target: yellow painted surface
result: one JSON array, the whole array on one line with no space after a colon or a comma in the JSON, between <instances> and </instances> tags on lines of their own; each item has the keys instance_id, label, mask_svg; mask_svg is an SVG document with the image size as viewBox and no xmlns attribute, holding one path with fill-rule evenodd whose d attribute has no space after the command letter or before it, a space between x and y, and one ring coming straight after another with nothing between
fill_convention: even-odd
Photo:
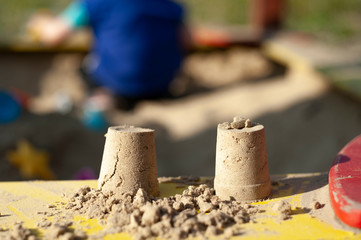
<instances>
[{"instance_id":1,"label":"yellow painted surface","mask_svg":"<svg viewBox=\"0 0 361 240\"><path fill-rule=\"evenodd\" d=\"M313 184L312 178L315 174L311 175L302 175L302 180L295 185L284 183L272 187L274 195L271 199L259 202L253 204L262 206L265 211L256 221L241 225L244 234L231 238L234 239L361 239L361 234L355 234L349 231L336 229L332 226L299 210L301 206L301 198L307 188ZM60 202L66 200L61 197L62 193L69 193L82 186L87 185L96 188L97 182L93 180L91 181L40 181L18 182L0 182L0 211L2 216L0 218L0 226L10 228L15 221L24 221L26 227L35 229L37 221L44 217L36 213L48 210L47 205L52 204L59 205ZM269 205L275 202L286 199L291 203L293 212L292 218L286 221L280 221L275 218L276 214ZM94 219L88 219L84 216L76 216L74 219L74 227L84 230L87 234L92 235L100 232L104 228ZM173 183L162 183L160 187L161 196L168 196L180 193L185 189ZM104 239L109 240L117 239L128 240L132 237L125 233L107 235ZM40 237L45 233L40 231Z\"/></svg>"},{"instance_id":2,"label":"yellow painted surface","mask_svg":"<svg viewBox=\"0 0 361 240\"><path fill-rule=\"evenodd\" d=\"M278 239L328 239L360 239L361 235L357 236L354 233L342 230L336 229L330 225L310 216L310 215L306 213L300 214L293 214L292 219L284 221L280 221L270 218L264 218L257 221L257 223L244 224L244 229L250 232L247 236L237 237L231 239ZM290 200L292 207L292 211L297 211L297 207L302 207L300 202L302 194L297 194L287 197L278 198L268 201L261 202L261 204L266 204L271 201ZM267 215L277 215L270 208L266 209Z\"/></svg>"}]
</instances>

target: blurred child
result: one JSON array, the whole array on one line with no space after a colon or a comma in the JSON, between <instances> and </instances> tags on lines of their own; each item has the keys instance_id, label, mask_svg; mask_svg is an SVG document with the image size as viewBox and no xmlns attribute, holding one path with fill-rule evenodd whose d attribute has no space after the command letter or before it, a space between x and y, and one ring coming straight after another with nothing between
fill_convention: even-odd
<instances>
[{"instance_id":1,"label":"blurred child","mask_svg":"<svg viewBox=\"0 0 361 240\"><path fill-rule=\"evenodd\" d=\"M169 0L76 0L68 6L62 14L56 17L46 16L36 16L29 22L29 29L37 36L39 40L48 45L55 45L60 43L75 29L85 26L91 26L94 37L94 44L89 55L84 61L85 65L84 71L86 76L90 79L89 85L103 90L94 91L94 95L100 95L109 93L127 99L137 99L158 97L167 94L169 85L180 66L182 55L182 51L180 42L182 27L183 10L181 6Z\"/></svg>"}]
</instances>

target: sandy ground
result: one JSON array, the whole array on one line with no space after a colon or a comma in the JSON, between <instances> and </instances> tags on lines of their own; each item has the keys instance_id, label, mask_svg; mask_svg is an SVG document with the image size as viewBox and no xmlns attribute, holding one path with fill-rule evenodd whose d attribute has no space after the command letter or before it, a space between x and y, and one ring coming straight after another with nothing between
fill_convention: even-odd
<instances>
[{"instance_id":1,"label":"sandy ground","mask_svg":"<svg viewBox=\"0 0 361 240\"><path fill-rule=\"evenodd\" d=\"M179 92L190 92L184 96L176 98L141 102L131 111L110 111L108 116L112 125L128 124L155 129L159 176L195 175L206 176L214 176L216 136L216 128L218 123L231 120L236 114L244 116L265 125L269 164L271 174L328 171L337 152L349 141L361 132L361 107L360 103L332 89L324 79L316 72L304 70L287 70L276 66L263 57L258 50L232 49L215 53L209 52L190 56L185 63L185 73L181 78L186 84L176 85ZM10 124L0 125L0 181L23 179L15 168L8 163L6 156L7 151L15 149L16 143L21 139L28 139L35 147L47 151L50 157L50 164L58 179L71 179L82 167L90 167L98 175L104 144L104 132L97 132L85 128L79 119L79 110L69 114L51 113L34 113L24 112L18 120ZM15 86L36 97L40 107L36 111L50 112L57 91L66 92L77 105L84 97L85 93L78 71L83 55L78 53L64 53L60 54L46 53L5 53L0 55L1 88Z\"/></svg>"}]
</instances>

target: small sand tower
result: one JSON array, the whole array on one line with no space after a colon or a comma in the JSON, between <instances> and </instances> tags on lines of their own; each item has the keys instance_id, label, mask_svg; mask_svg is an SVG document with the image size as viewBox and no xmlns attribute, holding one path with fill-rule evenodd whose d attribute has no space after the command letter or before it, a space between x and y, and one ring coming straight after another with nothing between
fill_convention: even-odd
<instances>
[{"instance_id":1,"label":"small sand tower","mask_svg":"<svg viewBox=\"0 0 361 240\"><path fill-rule=\"evenodd\" d=\"M235 117L232 123L226 122L218 125L217 136L216 161L216 168L214 184L216 194L222 199L226 200L232 198L238 201L248 201L266 198L270 193L270 180L268 166L264 126L250 121L250 120L239 117Z\"/></svg>"},{"instance_id":2,"label":"small sand tower","mask_svg":"<svg viewBox=\"0 0 361 240\"><path fill-rule=\"evenodd\" d=\"M98 184L98 188L106 191L121 192L130 192L135 193L139 188L143 188L148 194L155 196L159 195L157 175L157 168L155 144L154 130L129 126L118 126L114 127L110 127L106 135L106 139Z\"/></svg>"}]
</instances>

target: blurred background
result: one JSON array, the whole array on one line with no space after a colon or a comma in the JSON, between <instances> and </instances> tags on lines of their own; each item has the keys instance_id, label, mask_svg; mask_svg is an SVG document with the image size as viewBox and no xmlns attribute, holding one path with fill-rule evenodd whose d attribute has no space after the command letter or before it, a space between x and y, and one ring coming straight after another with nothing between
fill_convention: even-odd
<instances>
[{"instance_id":1,"label":"blurred background","mask_svg":"<svg viewBox=\"0 0 361 240\"><path fill-rule=\"evenodd\" d=\"M217 123L231 121L234 116L241 115L265 126L270 174L328 171L337 152L349 141L361 133L361 0L300 1L292 0L251 1L247 0L184 0L180 2L186 10L185 22L191 33L192 44L171 89L174 97L140 101L130 110L114 109L105 113L105 122L109 125L127 124L155 129L159 176L197 175L204 176L214 176L214 170ZM70 0L0 0L0 113L0 181L35 179L89 179L98 177L105 139L106 126L103 119L94 118L95 124L84 124L82 117L86 109L81 107L87 92L78 69L91 46L92 36L88 29L77 30L65 43L57 47L46 47L33 40L26 30L26 23L34 14L45 13L58 14L69 4Z\"/></svg>"}]
</instances>

